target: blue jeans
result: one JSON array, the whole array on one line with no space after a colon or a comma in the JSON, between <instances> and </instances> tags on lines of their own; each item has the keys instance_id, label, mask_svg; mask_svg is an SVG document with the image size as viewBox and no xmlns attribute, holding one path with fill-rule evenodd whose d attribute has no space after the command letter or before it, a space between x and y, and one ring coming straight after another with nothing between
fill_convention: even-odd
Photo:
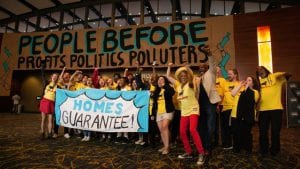
<instances>
[{"instance_id":1,"label":"blue jeans","mask_svg":"<svg viewBox=\"0 0 300 169\"><path fill-rule=\"evenodd\" d=\"M199 130L202 141L203 146L205 150L210 151L211 151L212 147L212 142L215 130L216 120L216 108L217 104L213 104L207 103L209 104L201 104L200 109L200 114L198 126L198 130Z\"/></svg>"},{"instance_id":2,"label":"blue jeans","mask_svg":"<svg viewBox=\"0 0 300 169\"><path fill-rule=\"evenodd\" d=\"M83 133L86 138L86 136L90 137L91 135L91 131L85 130L84 129Z\"/></svg>"}]
</instances>

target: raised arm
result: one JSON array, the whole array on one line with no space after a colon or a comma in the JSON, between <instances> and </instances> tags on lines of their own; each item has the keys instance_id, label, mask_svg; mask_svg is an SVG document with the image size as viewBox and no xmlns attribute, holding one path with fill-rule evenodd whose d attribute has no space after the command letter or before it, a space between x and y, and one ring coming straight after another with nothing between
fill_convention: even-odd
<instances>
[{"instance_id":1,"label":"raised arm","mask_svg":"<svg viewBox=\"0 0 300 169\"><path fill-rule=\"evenodd\" d=\"M241 89L242 87L246 85L246 81L241 81L238 86L234 87L235 88L231 90L231 94L232 96L236 96Z\"/></svg>"},{"instance_id":2,"label":"raised arm","mask_svg":"<svg viewBox=\"0 0 300 169\"><path fill-rule=\"evenodd\" d=\"M65 72L66 67L65 66L62 70L61 74L59 75L58 82L60 82L62 80L64 72Z\"/></svg>"},{"instance_id":3,"label":"raised arm","mask_svg":"<svg viewBox=\"0 0 300 169\"><path fill-rule=\"evenodd\" d=\"M166 74L167 79L173 84L175 84L175 80L176 81L173 77L172 78L170 74L171 74L170 70L171 72L171 68L173 64L174 63L169 63L168 66Z\"/></svg>"},{"instance_id":4,"label":"raised arm","mask_svg":"<svg viewBox=\"0 0 300 169\"><path fill-rule=\"evenodd\" d=\"M72 82L73 81L75 76L80 73L83 73L81 71L77 70L71 75L73 76L71 76L69 81Z\"/></svg>"},{"instance_id":5,"label":"raised arm","mask_svg":"<svg viewBox=\"0 0 300 169\"><path fill-rule=\"evenodd\" d=\"M92 79L93 85L95 88L99 88L99 84L98 73L98 68L95 68L93 72Z\"/></svg>"},{"instance_id":6,"label":"raised arm","mask_svg":"<svg viewBox=\"0 0 300 169\"><path fill-rule=\"evenodd\" d=\"M124 70L123 77L127 77L128 72L128 68L127 68Z\"/></svg>"}]
</instances>

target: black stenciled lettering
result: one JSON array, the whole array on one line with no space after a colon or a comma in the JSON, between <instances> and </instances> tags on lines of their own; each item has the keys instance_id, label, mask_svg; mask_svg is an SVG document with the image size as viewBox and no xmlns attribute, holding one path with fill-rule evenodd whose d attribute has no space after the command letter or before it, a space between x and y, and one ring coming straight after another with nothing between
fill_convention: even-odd
<instances>
[{"instance_id":1,"label":"black stenciled lettering","mask_svg":"<svg viewBox=\"0 0 300 169\"><path fill-rule=\"evenodd\" d=\"M150 37L150 41L152 44L159 45L163 44L166 40L168 36L168 32L164 27L158 26L154 26L156 27L152 28ZM160 33L160 39L156 40L155 41L154 36L156 32Z\"/></svg>"},{"instance_id":2,"label":"black stenciled lettering","mask_svg":"<svg viewBox=\"0 0 300 169\"><path fill-rule=\"evenodd\" d=\"M83 49L80 49L78 46L78 32L75 32L73 43L73 52L76 53L83 53Z\"/></svg>"},{"instance_id":3,"label":"black stenciled lettering","mask_svg":"<svg viewBox=\"0 0 300 169\"><path fill-rule=\"evenodd\" d=\"M96 41L96 38L94 36L96 33L96 31L88 31L86 34L86 52L89 53L94 53L96 52L96 48L92 48L91 46L92 42Z\"/></svg>"},{"instance_id":4,"label":"black stenciled lettering","mask_svg":"<svg viewBox=\"0 0 300 169\"><path fill-rule=\"evenodd\" d=\"M93 122L91 126L92 129L96 123L98 130L100 128L99 123L99 115L95 115L97 116L95 117Z\"/></svg>"},{"instance_id":5,"label":"black stenciled lettering","mask_svg":"<svg viewBox=\"0 0 300 169\"><path fill-rule=\"evenodd\" d=\"M20 37L18 51L19 55L21 55L23 50L23 48L24 48L30 44L32 40L31 36L27 35L24 35Z\"/></svg>"},{"instance_id":6,"label":"black stenciled lettering","mask_svg":"<svg viewBox=\"0 0 300 169\"><path fill-rule=\"evenodd\" d=\"M118 46L118 40L116 38L117 33L116 31L112 29L107 29L109 30L106 30L104 34L103 45L103 51L106 52L111 52L115 50Z\"/></svg>"},{"instance_id":7,"label":"black stenciled lettering","mask_svg":"<svg viewBox=\"0 0 300 169\"><path fill-rule=\"evenodd\" d=\"M45 51L46 52L50 54L55 52L57 50L59 43L58 44L59 39L57 35L52 33L50 34L45 38L43 46ZM51 43L52 41L52 45Z\"/></svg>"},{"instance_id":8,"label":"black stenciled lettering","mask_svg":"<svg viewBox=\"0 0 300 169\"><path fill-rule=\"evenodd\" d=\"M198 38L197 37L197 32L201 30L206 30L206 27L204 26L203 25L207 22L203 21L194 21L196 22L191 22L189 25L190 36L192 40L193 43L205 42L208 41L208 37Z\"/></svg>"},{"instance_id":9,"label":"black stenciled lettering","mask_svg":"<svg viewBox=\"0 0 300 169\"><path fill-rule=\"evenodd\" d=\"M121 117L119 116L117 117L115 117L114 124L114 129L120 129L121 127L122 126L118 125L120 122Z\"/></svg>"},{"instance_id":10,"label":"black stenciled lettering","mask_svg":"<svg viewBox=\"0 0 300 169\"><path fill-rule=\"evenodd\" d=\"M66 32L62 33L62 34L60 46L60 49L59 50L60 54L64 53L64 46L70 44L72 41L72 34L69 32Z\"/></svg>"},{"instance_id":11,"label":"black stenciled lettering","mask_svg":"<svg viewBox=\"0 0 300 169\"><path fill-rule=\"evenodd\" d=\"M87 128L89 128L89 122L91 119L91 115L87 114L84 119L83 127L85 127L87 124Z\"/></svg>"},{"instance_id":12,"label":"black stenciled lettering","mask_svg":"<svg viewBox=\"0 0 300 169\"><path fill-rule=\"evenodd\" d=\"M118 62L118 66L122 66L124 64L124 60L121 56L123 52L119 52L117 56Z\"/></svg>"},{"instance_id":13,"label":"black stenciled lettering","mask_svg":"<svg viewBox=\"0 0 300 169\"><path fill-rule=\"evenodd\" d=\"M183 44L186 45L188 44L188 36L185 32L185 24L181 23L174 23L170 25L170 41L172 45L174 45L176 41L176 37L178 36L181 37Z\"/></svg>"},{"instance_id":14,"label":"black stenciled lettering","mask_svg":"<svg viewBox=\"0 0 300 169\"><path fill-rule=\"evenodd\" d=\"M80 113L76 121L76 127L79 127L77 126L82 127L83 125L83 115L84 114ZM77 114L77 113L76 112L76 114Z\"/></svg>"},{"instance_id":15,"label":"black stenciled lettering","mask_svg":"<svg viewBox=\"0 0 300 169\"><path fill-rule=\"evenodd\" d=\"M25 64L25 58L23 56L19 56L18 59L18 68L21 68L21 66L24 62Z\"/></svg>"},{"instance_id":16,"label":"black stenciled lettering","mask_svg":"<svg viewBox=\"0 0 300 169\"><path fill-rule=\"evenodd\" d=\"M42 45L43 43L43 41L41 39L45 36L43 35L37 35L39 36L35 36L33 37L32 46L31 50L33 55L36 55L41 53L41 51L37 49L37 47Z\"/></svg>"},{"instance_id":17,"label":"black stenciled lettering","mask_svg":"<svg viewBox=\"0 0 300 169\"><path fill-rule=\"evenodd\" d=\"M136 46L139 50L141 47L141 39L143 39L149 36L149 30L152 28L148 26L146 27L140 27L136 29Z\"/></svg>"},{"instance_id":18,"label":"black stenciled lettering","mask_svg":"<svg viewBox=\"0 0 300 169\"><path fill-rule=\"evenodd\" d=\"M129 50L134 48L134 46L135 45L131 44L126 45L125 41L127 40L125 39L129 39L133 36L132 35L131 33L127 33L129 32L133 29L131 28L124 28L126 29L121 29L120 32L120 47L124 50Z\"/></svg>"},{"instance_id":19,"label":"black stenciled lettering","mask_svg":"<svg viewBox=\"0 0 300 169\"><path fill-rule=\"evenodd\" d=\"M127 115L128 116L123 116L121 122L121 128L128 128L128 125L124 125L127 124L127 120L124 120L130 117Z\"/></svg>"}]
</instances>

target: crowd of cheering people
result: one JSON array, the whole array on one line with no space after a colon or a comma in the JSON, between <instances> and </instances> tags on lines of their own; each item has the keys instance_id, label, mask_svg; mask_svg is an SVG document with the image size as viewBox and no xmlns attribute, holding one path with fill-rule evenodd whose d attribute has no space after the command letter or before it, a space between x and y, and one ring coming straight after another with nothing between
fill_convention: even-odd
<instances>
[{"instance_id":1,"label":"crowd of cheering people","mask_svg":"<svg viewBox=\"0 0 300 169\"><path fill-rule=\"evenodd\" d=\"M213 148L219 144L219 128L221 135L221 145L224 150L231 150L237 153L244 151L250 155L252 152L252 128L257 116L259 128L259 152L263 155L277 155L280 150L280 132L283 109L281 102L281 88L283 83L291 76L284 72L280 72L272 73L262 66L258 67L256 71L257 77L247 76L245 80L240 80L236 69L231 69L227 71L227 77L222 77L221 72L218 68L213 57L209 45L202 48L208 57L208 63L200 63L198 71L193 71L189 66L184 66L177 69L174 75L171 75L172 63L168 64L166 75L157 75L153 65L153 72L148 82L142 79L140 68L138 66L136 74L129 73L127 68L122 76L116 73L112 78L98 74L98 68L94 69L93 76L84 75L81 71L77 71L72 75L63 69L60 75L53 73L51 77L50 83L45 87L43 98L40 103L40 109L42 117L41 126L41 138L57 138L59 126L54 123L55 116L54 112L55 92L57 88L72 90L71 91L89 88L95 88L103 90L118 90L122 91L137 90L149 90L150 94L149 115L149 129L148 133L130 133L126 132L110 133L95 133L64 127L64 137L68 139L72 136L80 136L83 141L89 141L92 135L101 141L105 141L120 144L134 143L139 145L156 147L156 145L164 145L157 151L164 155L170 153L170 147L176 144L180 139L183 145L185 152L177 156L180 159L192 158L193 150L190 144L190 138L198 154L197 164L201 166L204 162L204 157L212 152ZM268 132L271 125L271 143L269 147ZM159 141L156 136L160 136Z\"/></svg>"}]
</instances>

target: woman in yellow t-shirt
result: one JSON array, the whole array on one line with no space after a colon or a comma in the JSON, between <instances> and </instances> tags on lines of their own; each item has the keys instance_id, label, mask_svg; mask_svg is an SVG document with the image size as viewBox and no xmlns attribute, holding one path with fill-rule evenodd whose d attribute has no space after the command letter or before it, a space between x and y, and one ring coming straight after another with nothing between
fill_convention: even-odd
<instances>
[{"instance_id":1,"label":"woman in yellow t-shirt","mask_svg":"<svg viewBox=\"0 0 300 169\"><path fill-rule=\"evenodd\" d=\"M264 67L260 66L257 70L257 76L259 76L260 85L261 89L261 97L259 101L258 107L259 113L259 131L260 153L263 155L267 154L270 149L270 154L274 156L279 153L280 149L280 132L282 120L283 107L281 101L281 92L282 86L287 80L291 75L284 72L280 72L272 73ZM268 131L271 124L271 146L269 150Z\"/></svg>"},{"instance_id":2,"label":"woman in yellow t-shirt","mask_svg":"<svg viewBox=\"0 0 300 169\"><path fill-rule=\"evenodd\" d=\"M175 76L176 80L170 76L170 71L172 63L168 64L167 76L170 82L174 84L179 82L178 90L177 88L178 94L178 100L180 104L181 113L180 124L180 137L182 141L184 146L185 152L184 154L178 156L179 159L192 158L191 154L192 152L191 145L190 147L187 130L189 130L191 136L195 145L199 155L197 163L199 165L204 165L204 151L201 140L200 136L197 130L199 116L200 114L198 101L196 95L195 96L196 91L193 78L193 73L191 69L187 67L181 67L176 70Z\"/></svg>"},{"instance_id":3,"label":"woman in yellow t-shirt","mask_svg":"<svg viewBox=\"0 0 300 169\"><path fill-rule=\"evenodd\" d=\"M57 87L58 78L58 74L55 73L51 75L51 79L49 84L46 86L42 100L40 101L40 105L39 110L40 108L42 118L41 121L41 139L44 139L45 137L45 131L44 131L46 119L48 116L48 138L52 137L53 119L53 113L55 112L54 107L55 109L55 94Z\"/></svg>"},{"instance_id":4,"label":"woman in yellow t-shirt","mask_svg":"<svg viewBox=\"0 0 300 169\"><path fill-rule=\"evenodd\" d=\"M168 79L164 76L159 76L157 83L158 84L153 94L153 100L152 115L156 115L156 120L161 136L162 141L164 145L165 146L158 151L162 153L163 154L168 154L170 150L170 145L169 147L170 141L170 135L169 126L173 118L174 114L174 105L172 99L173 96L175 92L173 88L170 85Z\"/></svg>"}]
</instances>

